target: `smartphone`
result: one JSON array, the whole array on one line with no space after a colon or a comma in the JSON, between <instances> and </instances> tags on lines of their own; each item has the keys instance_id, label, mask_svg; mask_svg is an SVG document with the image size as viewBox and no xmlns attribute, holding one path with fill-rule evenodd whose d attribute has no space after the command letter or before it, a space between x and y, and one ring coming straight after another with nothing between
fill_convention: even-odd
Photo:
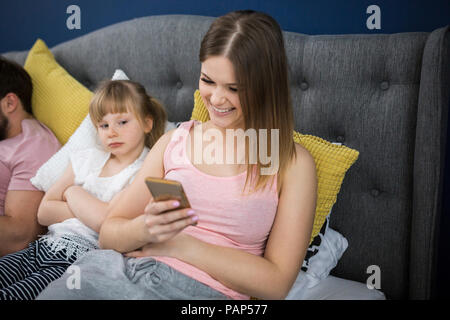
<instances>
[{"instance_id":1,"label":"smartphone","mask_svg":"<svg viewBox=\"0 0 450 320\"><path fill-rule=\"evenodd\" d=\"M180 206L174 209L175 210L187 208L191 207L187 197L182 186L180 182L173 180L162 179L150 177L148 177L144 180L147 186L155 201L177 200L180 202Z\"/></svg>"}]
</instances>

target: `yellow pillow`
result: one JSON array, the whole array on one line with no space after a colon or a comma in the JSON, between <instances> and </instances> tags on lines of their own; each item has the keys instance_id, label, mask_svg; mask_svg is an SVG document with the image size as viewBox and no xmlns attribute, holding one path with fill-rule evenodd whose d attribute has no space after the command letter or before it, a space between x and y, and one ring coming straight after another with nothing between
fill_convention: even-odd
<instances>
[{"instance_id":1,"label":"yellow pillow","mask_svg":"<svg viewBox=\"0 0 450 320\"><path fill-rule=\"evenodd\" d=\"M44 124L51 129L61 144L65 144L69 138L78 127L88 113L89 105L92 96L92 92L87 89L74 78L63 68L57 63L53 55L44 42L39 38L33 46L27 57L24 67L31 77L33 86L32 103L32 110L35 117Z\"/></svg>"},{"instance_id":2,"label":"yellow pillow","mask_svg":"<svg viewBox=\"0 0 450 320\"><path fill-rule=\"evenodd\" d=\"M315 236L317 236L328 215L337 199L338 194L346 172L357 159L360 152L342 145L336 145L321 138L310 135L304 135L294 131L293 136L294 141L298 143L308 150L315 160L318 183L318 193L315 217L310 243L312 242ZM194 108L192 113L191 120L196 120L204 122L209 120L209 114L205 106L202 97L197 89L194 94Z\"/></svg>"}]
</instances>

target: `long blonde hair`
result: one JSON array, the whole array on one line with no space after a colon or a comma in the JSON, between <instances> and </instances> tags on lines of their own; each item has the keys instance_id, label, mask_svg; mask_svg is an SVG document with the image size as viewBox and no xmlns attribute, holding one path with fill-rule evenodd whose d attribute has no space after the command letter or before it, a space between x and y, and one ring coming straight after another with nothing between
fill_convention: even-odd
<instances>
[{"instance_id":1,"label":"long blonde hair","mask_svg":"<svg viewBox=\"0 0 450 320\"><path fill-rule=\"evenodd\" d=\"M296 156L295 145L293 139L293 113L289 89L287 60L281 28L273 18L264 13L249 10L232 12L218 18L213 22L202 41L199 56L201 63L211 56L224 56L231 61L239 88L238 92L244 118L245 130L252 128L256 130L267 129L268 143L267 150L271 150L270 146L271 136L271 129L279 129L279 144L278 191L281 187L282 177L290 161ZM269 185L269 178L273 184L275 175L260 175L261 168L268 167L258 159L256 164L247 163L247 173L246 184L254 185L254 191ZM246 149L246 156L248 162L248 143Z\"/></svg>"},{"instance_id":2,"label":"long blonde hair","mask_svg":"<svg viewBox=\"0 0 450 320\"><path fill-rule=\"evenodd\" d=\"M119 113L132 112L144 128L145 119L149 117L153 120L153 126L151 131L145 135L145 145L150 149L164 133L167 117L166 111L160 102L156 99L148 95L144 87L139 83L128 80L108 80L100 83L95 92L90 104L89 111L91 120L96 127L106 114L111 113Z\"/></svg>"}]
</instances>

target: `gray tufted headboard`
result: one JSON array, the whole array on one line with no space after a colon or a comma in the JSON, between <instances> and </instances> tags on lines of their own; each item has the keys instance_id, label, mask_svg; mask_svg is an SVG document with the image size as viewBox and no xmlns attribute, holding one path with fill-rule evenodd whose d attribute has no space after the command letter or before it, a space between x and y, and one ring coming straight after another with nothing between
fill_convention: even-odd
<instances>
[{"instance_id":1,"label":"gray tufted headboard","mask_svg":"<svg viewBox=\"0 0 450 320\"><path fill-rule=\"evenodd\" d=\"M295 115L295 128L300 132L319 136L327 140L340 142L361 152L360 157L347 173L330 219L331 226L343 234L349 241L349 246L332 274L343 278L366 282L368 265L379 265L381 272L381 290L391 299L423 299L432 297L435 283L437 240L441 208L443 173L450 85L450 36L448 27L439 29L431 33L413 33L365 35L330 35L314 36L285 32L285 39L290 67L290 79ZM145 17L113 25L56 46L51 49L59 63L78 80L92 90L100 80L111 77L116 68L123 69L131 79L143 83L149 92L161 100L167 108L170 121L184 121L190 118L193 105L193 93L198 87L199 65L198 56L201 39L214 18L198 16L171 15ZM11 52L3 55L24 64L28 52Z\"/></svg>"}]
</instances>

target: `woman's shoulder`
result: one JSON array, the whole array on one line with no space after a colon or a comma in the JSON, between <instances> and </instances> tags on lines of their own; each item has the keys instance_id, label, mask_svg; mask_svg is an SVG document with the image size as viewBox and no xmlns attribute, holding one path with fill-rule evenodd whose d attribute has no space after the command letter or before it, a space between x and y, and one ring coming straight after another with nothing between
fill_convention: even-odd
<instances>
[{"instance_id":1,"label":"woman's shoulder","mask_svg":"<svg viewBox=\"0 0 450 320\"><path fill-rule=\"evenodd\" d=\"M157 160L155 159L161 159L161 162L164 154L164 153L167 148L167 147L171 141L174 134L178 129L179 128L175 128L169 130L162 135L151 148L147 154L145 159L144 162L152 162Z\"/></svg>"},{"instance_id":2,"label":"woman's shoulder","mask_svg":"<svg viewBox=\"0 0 450 320\"><path fill-rule=\"evenodd\" d=\"M179 129L177 128L173 128L163 134L158 140L152 148L153 150L156 146L156 148L160 148L163 146L164 146L163 150L167 146L175 132Z\"/></svg>"},{"instance_id":3,"label":"woman's shoulder","mask_svg":"<svg viewBox=\"0 0 450 320\"><path fill-rule=\"evenodd\" d=\"M295 143L296 156L293 156L283 173L283 178L281 181L280 191L279 195L281 195L282 189L286 195L290 195L291 199L298 199L298 195L304 193L308 193L312 190L317 190L317 177L315 161L310 152L305 148L299 144Z\"/></svg>"},{"instance_id":4,"label":"woman's shoulder","mask_svg":"<svg viewBox=\"0 0 450 320\"><path fill-rule=\"evenodd\" d=\"M182 122L177 125L177 128L170 129L161 136L151 149L147 156L147 159L154 158L163 160L167 152L171 152L177 144L185 140L189 133L192 128L201 123L196 120L190 120L188 121Z\"/></svg>"},{"instance_id":5,"label":"woman's shoulder","mask_svg":"<svg viewBox=\"0 0 450 320\"><path fill-rule=\"evenodd\" d=\"M182 122L178 124L177 128L174 128L169 130L161 136L157 142L154 147L158 147L156 148L159 149L165 150L168 145L172 140L176 140L182 136L187 135L193 126L195 126L200 123L202 123L196 120L190 120L188 121Z\"/></svg>"},{"instance_id":6,"label":"woman's shoulder","mask_svg":"<svg viewBox=\"0 0 450 320\"><path fill-rule=\"evenodd\" d=\"M285 172L285 176L286 178L290 177L298 179L299 175L303 176L306 174L310 175L315 176L316 172L315 160L309 151L304 147L298 143L294 143L296 155L292 159L287 168Z\"/></svg>"},{"instance_id":7,"label":"woman's shoulder","mask_svg":"<svg viewBox=\"0 0 450 320\"><path fill-rule=\"evenodd\" d=\"M309 162L312 161L314 162L314 159L310 152L304 147L301 144L295 143L294 144L297 156L297 158L296 160L299 160L298 158L300 158L300 160L305 161Z\"/></svg>"}]
</instances>

